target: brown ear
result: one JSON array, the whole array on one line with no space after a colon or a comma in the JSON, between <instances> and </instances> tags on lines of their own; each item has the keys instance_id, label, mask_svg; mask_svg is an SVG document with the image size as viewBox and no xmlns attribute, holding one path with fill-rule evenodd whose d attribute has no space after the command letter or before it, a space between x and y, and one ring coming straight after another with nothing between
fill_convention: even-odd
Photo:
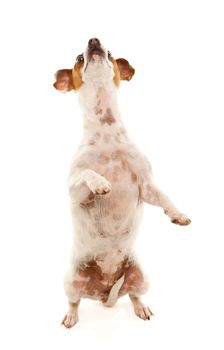
<instances>
[{"instance_id":1,"label":"brown ear","mask_svg":"<svg viewBox=\"0 0 224 350\"><path fill-rule=\"evenodd\" d=\"M65 93L66 92L74 89L72 78L72 69L64 69L57 71L57 73L55 75L56 81L53 85L55 88Z\"/></svg>"},{"instance_id":2,"label":"brown ear","mask_svg":"<svg viewBox=\"0 0 224 350\"><path fill-rule=\"evenodd\" d=\"M129 81L131 79L135 72L135 69L131 66L127 60L122 58L117 58L119 59L116 59L117 64L119 68L120 74L121 81L122 80L127 80Z\"/></svg>"}]
</instances>

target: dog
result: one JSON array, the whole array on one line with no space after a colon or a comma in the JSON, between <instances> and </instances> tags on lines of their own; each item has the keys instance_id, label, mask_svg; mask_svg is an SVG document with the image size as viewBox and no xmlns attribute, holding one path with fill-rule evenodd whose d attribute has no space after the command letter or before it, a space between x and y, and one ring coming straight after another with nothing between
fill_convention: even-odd
<instances>
[{"instance_id":1,"label":"dog","mask_svg":"<svg viewBox=\"0 0 224 350\"><path fill-rule=\"evenodd\" d=\"M53 86L62 92L73 91L78 93L84 119L84 131L82 140L72 163L68 179L68 185L71 201L71 211L74 228L74 246L72 250L71 267L65 278L64 283L65 292L68 298L69 309L61 323L67 328L71 328L78 322L78 308L81 298L88 298L99 300L106 306L113 306L119 297L128 294L133 305L135 314L143 320L148 320L153 314L151 310L143 304L141 297L148 289L148 283L137 259L133 248L142 214L143 204L146 203L161 207L173 223L181 225L188 225L192 221L174 206L169 198L156 187L152 179L150 164L147 159L138 149L129 137L122 122L117 102L117 92L120 82L124 80L130 81L136 71L125 58L114 59L109 51L105 49L97 37L89 40L87 48L83 54L78 55L73 69L61 69L55 75L56 81Z\"/></svg>"}]
</instances>

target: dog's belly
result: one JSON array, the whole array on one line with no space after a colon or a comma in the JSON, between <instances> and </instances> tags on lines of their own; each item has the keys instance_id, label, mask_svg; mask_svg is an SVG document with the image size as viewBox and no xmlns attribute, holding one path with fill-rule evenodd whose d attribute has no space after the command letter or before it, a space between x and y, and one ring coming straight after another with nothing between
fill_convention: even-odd
<instances>
[{"instance_id":1,"label":"dog's belly","mask_svg":"<svg viewBox=\"0 0 224 350\"><path fill-rule=\"evenodd\" d=\"M75 260L95 258L104 272L111 273L125 257L130 255L135 239L139 223L142 213L142 205L139 201L138 185L129 182L125 176L118 182L113 181L108 173L107 179L111 182L112 191L108 194L104 196L97 196L92 204L84 208L79 208L77 213L75 206L73 214L75 225L75 249L74 256Z\"/></svg>"}]
</instances>

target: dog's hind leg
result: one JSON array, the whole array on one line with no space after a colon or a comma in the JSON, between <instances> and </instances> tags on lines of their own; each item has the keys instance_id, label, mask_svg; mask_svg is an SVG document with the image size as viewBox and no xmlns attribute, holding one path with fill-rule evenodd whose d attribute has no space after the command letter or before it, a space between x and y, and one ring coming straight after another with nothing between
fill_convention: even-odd
<instances>
[{"instance_id":1,"label":"dog's hind leg","mask_svg":"<svg viewBox=\"0 0 224 350\"><path fill-rule=\"evenodd\" d=\"M149 320L152 315L153 317L153 314L149 307L143 304L143 303L140 296L145 293L148 289L149 285L140 268L136 262L132 261L129 266L125 272L124 282L120 290L119 295L120 296L122 296L128 293L134 307L135 314L139 317L144 320Z\"/></svg>"},{"instance_id":2,"label":"dog's hind leg","mask_svg":"<svg viewBox=\"0 0 224 350\"><path fill-rule=\"evenodd\" d=\"M81 294L79 289L75 289L73 285L74 275L73 271L69 270L66 275L64 281L64 289L66 294L68 298L68 302L69 308L63 319L61 323L62 326L63 324L66 328L70 328L74 326L78 321L78 309L81 298Z\"/></svg>"}]
</instances>

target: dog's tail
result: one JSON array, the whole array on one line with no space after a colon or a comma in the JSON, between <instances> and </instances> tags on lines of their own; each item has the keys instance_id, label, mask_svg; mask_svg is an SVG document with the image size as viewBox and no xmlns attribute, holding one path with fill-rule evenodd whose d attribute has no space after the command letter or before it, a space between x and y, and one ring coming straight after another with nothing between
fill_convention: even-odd
<instances>
[{"instance_id":1,"label":"dog's tail","mask_svg":"<svg viewBox=\"0 0 224 350\"><path fill-rule=\"evenodd\" d=\"M111 289L107 300L104 304L104 305L108 307L112 307L116 302L117 301L119 292L124 282L125 276L126 275L122 275L122 277L115 283Z\"/></svg>"}]
</instances>

